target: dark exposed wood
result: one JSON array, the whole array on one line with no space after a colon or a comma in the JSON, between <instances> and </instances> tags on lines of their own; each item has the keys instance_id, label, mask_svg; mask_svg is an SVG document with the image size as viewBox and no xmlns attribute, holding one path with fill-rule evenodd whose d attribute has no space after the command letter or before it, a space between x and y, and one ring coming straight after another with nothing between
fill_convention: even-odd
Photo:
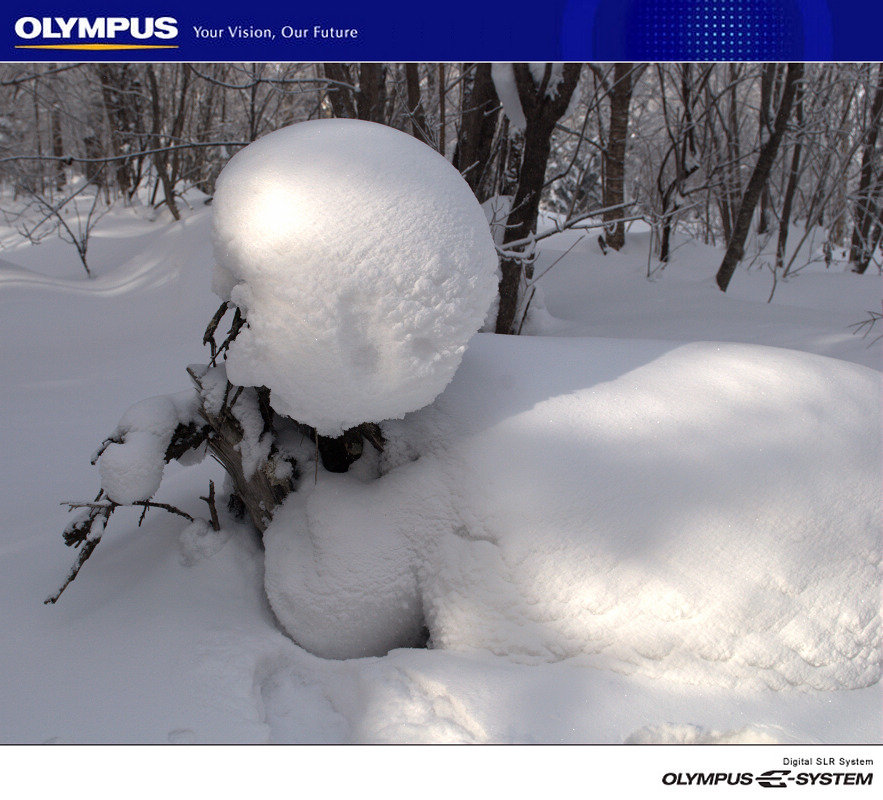
<instances>
[{"instance_id":1,"label":"dark exposed wood","mask_svg":"<svg viewBox=\"0 0 883 800\"><path fill-rule=\"evenodd\" d=\"M545 182L545 172L551 149L551 138L556 124L567 109L579 79L581 64L567 64L563 66L561 81L554 92L546 92L552 76L552 64L547 64L543 78L536 84L528 64L514 64L513 68L520 101L526 121L518 186L508 219L503 244L523 239L535 232L542 190ZM499 308L496 321L496 332L502 334L514 334L524 262L518 258L502 258L501 263L501 277L499 285Z\"/></svg>"},{"instance_id":2,"label":"dark exposed wood","mask_svg":"<svg viewBox=\"0 0 883 800\"><path fill-rule=\"evenodd\" d=\"M802 79L804 64L793 63L788 65L781 97L772 132L762 147L739 208L731 240L716 276L717 285L722 291L726 291L737 265L744 255L744 245L761 192L769 177L781 141L787 127L795 97L798 83Z\"/></svg>"}]
</instances>

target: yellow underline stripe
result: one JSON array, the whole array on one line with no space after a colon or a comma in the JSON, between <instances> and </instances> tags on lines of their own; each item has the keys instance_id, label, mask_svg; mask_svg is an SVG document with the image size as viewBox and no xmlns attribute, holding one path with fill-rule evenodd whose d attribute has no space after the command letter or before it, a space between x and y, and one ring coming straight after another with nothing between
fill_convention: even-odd
<instances>
[{"instance_id":1,"label":"yellow underline stripe","mask_svg":"<svg viewBox=\"0 0 883 800\"><path fill-rule=\"evenodd\" d=\"M70 44L48 45L16 45L15 49L34 49L57 50L129 50L152 49L177 49L179 45L155 45L125 44L121 45L96 43L89 43L87 44Z\"/></svg>"}]
</instances>

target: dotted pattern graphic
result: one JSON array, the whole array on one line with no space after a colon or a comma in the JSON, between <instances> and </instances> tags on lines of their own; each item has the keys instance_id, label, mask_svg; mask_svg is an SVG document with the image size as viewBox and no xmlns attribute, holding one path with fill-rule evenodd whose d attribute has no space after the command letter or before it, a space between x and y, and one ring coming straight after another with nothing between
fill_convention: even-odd
<instances>
[{"instance_id":1,"label":"dotted pattern graphic","mask_svg":"<svg viewBox=\"0 0 883 800\"><path fill-rule=\"evenodd\" d=\"M802 30L798 9L790 0L636 0L629 9L627 23L628 51L648 60L742 61L749 60L784 60L793 58L802 51Z\"/></svg>"}]
</instances>

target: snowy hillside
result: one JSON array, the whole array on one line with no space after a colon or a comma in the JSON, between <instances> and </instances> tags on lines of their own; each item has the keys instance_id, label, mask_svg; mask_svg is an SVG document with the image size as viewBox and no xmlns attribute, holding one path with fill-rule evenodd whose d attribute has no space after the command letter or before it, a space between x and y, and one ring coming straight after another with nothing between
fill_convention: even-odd
<instances>
[{"instance_id":1,"label":"snowy hillside","mask_svg":"<svg viewBox=\"0 0 883 800\"><path fill-rule=\"evenodd\" d=\"M100 477L88 460L128 408L142 399L189 389L185 366L209 360L200 341L218 302L211 290L210 210L196 197L180 223L119 207L101 219L92 243L93 279L87 281L73 248L55 240L27 246L3 229L0 265L2 500L6 521L0 533L2 741L7 743L420 742L683 742L880 743L880 345L849 328L880 308L881 278L813 262L775 290L761 259L738 272L726 296L713 283L721 251L680 239L671 264L647 277L649 234L633 229L623 252L604 255L592 238L569 232L545 240L535 274L543 274L522 337L476 336L450 386L431 406L386 426L389 448L341 476L319 471L279 512L307 536L286 538L277 519L263 551L251 529L225 515L221 531L157 511L118 510L101 545L55 606L42 603L60 585L76 554L60 540L69 515L60 502L93 499ZM209 479L221 486L222 469L209 459L194 468L170 464L157 498L204 519ZM433 636L431 648L385 648L411 636L424 615ZM276 620L286 616L310 651L293 643ZM318 574L333 595L310 589ZM313 476L305 451L302 472Z\"/></svg>"}]
</instances>

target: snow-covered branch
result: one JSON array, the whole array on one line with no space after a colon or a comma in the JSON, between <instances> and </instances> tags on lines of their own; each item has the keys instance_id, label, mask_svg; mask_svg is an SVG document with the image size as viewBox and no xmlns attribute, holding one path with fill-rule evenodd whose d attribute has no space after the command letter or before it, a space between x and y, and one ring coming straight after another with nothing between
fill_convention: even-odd
<instances>
[{"instance_id":1,"label":"snow-covered branch","mask_svg":"<svg viewBox=\"0 0 883 800\"><path fill-rule=\"evenodd\" d=\"M533 248L537 242L567 230L586 230L606 227L607 223L600 221L589 222L604 213L630 207L635 204L630 202L586 212L563 222L555 220L555 224L536 234L501 245L496 248L499 255L506 258L532 258ZM638 220L643 218L643 214L638 214L628 217L622 218L623 222Z\"/></svg>"}]
</instances>

